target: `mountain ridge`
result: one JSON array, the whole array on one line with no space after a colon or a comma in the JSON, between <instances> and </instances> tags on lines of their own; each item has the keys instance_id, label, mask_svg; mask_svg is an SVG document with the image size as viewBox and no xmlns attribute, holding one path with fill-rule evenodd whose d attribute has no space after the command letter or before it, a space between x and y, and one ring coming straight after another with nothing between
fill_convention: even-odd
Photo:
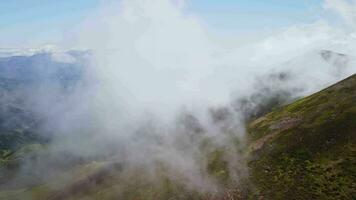
<instances>
[{"instance_id":1,"label":"mountain ridge","mask_svg":"<svg viewBox=\"0 0 356 200\"><path fill-rule=\"evenodd\" d=\"M290 99L267 103L262 112L257 112L247 119L247 150L239 140L233 141L235 147L215 146L211 145L213 138L205 138L198 144L204 154L206 176L212 179L223 189L219 192L197 191L185 183L186 179L178 174L172 177L168 170L162 163L158 163L157 176L153 178L145 169L132 167L128 169L122 170L123 164L110 161L111 157L106 158L90 157L89 158L72 155L64 151L52 156L45 139L28 137L26 123L11 127L7 132L3 127L0 137L1 142L0 178L5 181L0 181L0 199L128 199L152 199L156 200L177 199L228 200L251 199L294 199L299 200L311 198L316 199L351 199L356 197L355 175L356 139L355 133L356 109L356 74L309 96L290 102ZM241 151L246 157L249 172L248 176L239 182L234 182L226 154L236 153ZM182 115L184 129L192 139L198 139L199 133L204 132L194 115ZM229 131L229 127L224 127L224 120L229 121L234 116L229 109L223 109L210 110L215 123L222 123L222 130ZM5 104L2 111L5 115L13 113L19 116L24 115L24 119L33 119L26 115L28 111L19 104L9 105ZM25 171L25 177L16 177L16 169L21 171L24 164L34 165L39 168L31 172ZM271 74L272 79L283 82L288 79L288 74ZM42 176L41 169L50 166L57 174ZM7 140L14 142L14 146L6 146ZM262 97L262 102L267 99L269 93ZM252 95L248 102L260 95ZM14 138L8 137L8 133L15 134ZM36 132L35 126L28 131ZM279 95L279 90L272 94ZM45 158L52 158L48 162ZM252 111L247 109L246 113Z\"/></svg>"},{"instance_id":2,"label":"mountain ridge","mask_svg":"<svg viewBox=\"0 0 356 200\"><path fill-rule=\"evenodd\" d=\"M287 198L298 199L312 198L317 199L355 199L356 191L355 179L356 135L356 74L321 91L278 109L251 123L248 128L251 142L250 150L253 156L250 165L255 183L261 188L261 192L269 199L283 199Z\"/></svg>"}]
</instances>

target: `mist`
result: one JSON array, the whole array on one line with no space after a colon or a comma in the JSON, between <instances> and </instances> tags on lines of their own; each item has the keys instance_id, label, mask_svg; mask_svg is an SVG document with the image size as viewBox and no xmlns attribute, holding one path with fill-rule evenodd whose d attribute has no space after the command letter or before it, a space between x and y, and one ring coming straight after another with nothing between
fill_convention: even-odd
<instances>
[{"instance_id":1,"label":"mist","mask_svg":"<svg viewBox=\"0 0 356 200\"><path fill-rule=\"evenodd\" d=\"M200 17L188 11L189 2L181 1L159 0L124 0L120 1L103 1L103 5L73 31L69 41L65 41L63 47L73 49L86 49L90 51L84 61L72 56L64 51L52 52L52 59L57 62L68 63L81 62L83 66L80 78L71 87L64 89L58 84L41 84L35 91L26 93L27 104L31 111L41 119L40 132L51 139L46 153L39 155L37 160L27 160L18 178L30 171L43 172L35 176L46 180L63 170L67 164L71 166L78 157L84 162L93 162L120 163L123 167L123 173L132 173L133 169L143 169L140 173L149 175L153 179L158 176L156 171L164 167L165 175L201 192L219 192L222 188L221 182L215 177L209 174L209 161L206 156L217 150L223 151L229 175L228 183L238 183L248 176L245 151L246 143L245 122L263 115L276 106L282 106L298 98L311 94L356 72L356 41L354 33L355 17L352 13L355 8L355 2L326 0L324 6L325 12L330 12L345 22L343 26L337 26L325 18L310 24L298 24L275 31L273 35L262 37L257 41L242 44L232 48L218 42Z\"/></svg>"}]
</instances>

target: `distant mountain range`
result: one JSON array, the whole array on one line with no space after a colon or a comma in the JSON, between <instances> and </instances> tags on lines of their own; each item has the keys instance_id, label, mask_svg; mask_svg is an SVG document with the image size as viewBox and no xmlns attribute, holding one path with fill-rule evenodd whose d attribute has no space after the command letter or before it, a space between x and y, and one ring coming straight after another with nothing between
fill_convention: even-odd
<instances>
[{"instance_id":1,"label":"distant mountain range","mask_svg":"<svg viewBox=\"0 0 356 200\"><path fill-rule=\"evenodd\" d=\"M215 193L208 191L204 194L189 187L180 176L170 176L164 165L158 162L159 169L150 170L159 176L154 178L144 169L127 167L123 164L104 157L82 157L62 151L51 154L49 144L51 138L40 128L46 116L42 116L32 108L33 102L41 98L53 88L68 91L82 80L92 52L85 51L18 53L3 53L0 59L0 199L47 199L51 200L70 199L132 199L161 200L174 199L219 200L264 199L268 200L301 199L355 199L356 127L356 77L353 64L355 59L351 56L327 50L320 50L278 65L274 70L256 76L251 93L235 98L232 104L234 111L243 115L246 126L246 144L242 145L239 140L233 141L234 148L243 155L249 171L246 178L239 183L234 182L231 171L238 170L229 168L241 164L230 165L227 155L231 154L231 147L214 146L211 138L203 138L196 146L205 163L203 171L223 188L221 193ZM192 114L182 117L183 130L189 132L189 140L196 140L205 130ZM211 109L212 123L221 124L223 131L237 131L223 125L227 121L233 121L236 116L228 109L223 107L219 109ZM348 76L352 76L327 88L325 87ZM44 174L43 168L51 166L49 174ZM156 140L158 146L162 140L154 136L151 140ZM319 76L312 78L308 75L311 71ZM323 67L327 67L326 73L317 72ZM149 136L140 134L136 137ZM315 93L319 88L324 90Z\"/></svg>"},{"instance_id":2,"label":"distant mountain range","mask_svg":"<svg viewBox=\"0 0 356 200\"><path fill-rule=\"evenodd\" d=\"M38 136L38 128L41 118L32 110L30 102L36 98L40 98L41 93L43 88L59 87L65 90L75 85L81 78L87 57L90 54L87 52L71 51L64 53L58 53L42 52L31 55L20 55L22 54L6 57L7 56L0 57L0 134L2 139L0 141L0 151L8 149L14 150L19 148L24 143L44 141L47 140Z\"/></svg>"},{"instance_id":3,"label":"distant mountain range","mask_svg":"<svg viewBox=\"0 0 356 200\"><path fill-rule=\"evenodd\" d=\"M20 55L8 57L0 57L0 81L3 86L2 88L17 86L25 84L40 84L44 83L57 82L66 85L69 83L80 79L84 65L85 61L85 56L87 56L88 52L71 51L64 53L42 53L36 54L29 56Z\"/></svg>"}]
</instances>

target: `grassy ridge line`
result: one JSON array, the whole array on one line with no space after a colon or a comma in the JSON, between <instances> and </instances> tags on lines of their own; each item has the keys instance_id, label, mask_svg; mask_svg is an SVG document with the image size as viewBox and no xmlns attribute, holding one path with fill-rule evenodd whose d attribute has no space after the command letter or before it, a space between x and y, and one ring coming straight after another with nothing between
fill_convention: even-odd
<instances>
[{"instance_id":1,"label":"grassy ridge line","mask_svg":"<svg viewBox=\"0 0 356 200\"><path fill-rule=\"evenodd\" d=\"M230 149L224 148L213 148L207 152L208 162L206 166L209 174L226 186L226 192L217 196L206 194L200 194L180 182L165 175L164 170L160 171L161 176L152 180L140 170L129 173L122 173L120 167L105 172L105 164L90 163L86 165L82 165L68 174L75 179L74 183L63 187L59 187L50 183L27 188L0 191L0 199L96 199L133 199L176 200L180 199L215 200L264 199L355 199L356 149L355 133L356 127L356 106L356 77L355 75L322 91L281 108L249 124L248 128L251 145L251 158L249 164L251 171L250 179L254 182L253 192L248 195L243 194L237 185L229 185L229 173L224 156Z\"/></svg>"},{"instance_id":2,"label":"grassy ridge line","mask_svg":"<svg viewBox=\"0 0 356 200\"><path fill-rule=\"evenodd\" d=\"M251 158L249 165L251 169L251 178L256 185L258 193L268 199L356 199L356 101L356 74L342 81L319 92L283 107L249 124L248 129L249 133Z\"/></svg>"}]
</instances>

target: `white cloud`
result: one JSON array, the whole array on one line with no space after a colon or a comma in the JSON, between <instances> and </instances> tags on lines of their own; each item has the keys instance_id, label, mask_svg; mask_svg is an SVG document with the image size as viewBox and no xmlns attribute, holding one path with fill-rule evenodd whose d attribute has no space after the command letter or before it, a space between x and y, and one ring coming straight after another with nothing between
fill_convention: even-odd
<instances>
[{"instance_id":1,"label":"white cloud","mask_svg":"<svg viewBox=\"0 0 356 200\"><path fill-rule=\"evenodd\" d=\"M325 0L323 5L325 9L329 10L337 14L344 19L347 24L348 25L354 27L352 28L356 28L356 1L354 0Z\"/></svg>"},{"instance_id":2,"label":"white cloud","mask_svg":"<svg viewBox=\"0 0 356 200\"><path fill-rule=\"evenodd\" d=\"M70 53L60 52L55 52L51 54L51 57L53 61L63 63L74 63L76 62L76 58L69 54Z\"/></svg>"},{"instance_id":3,"label":"white cloud","mask_svg":"<svg viewBox=\"0 0 356 200\"><path fill-rule=\"evenodd\" d=\"M193 141L189 131L179 129L181 125L176 123L177 113L183 106L194 115L206 130L208 137L218 136L211 141L230 144L227 131L221 131L221 127L212 123L206 114L208 109L217 105L229 106L231 93L241 96L253 92L256 86L251 84L256 76L274 70L292 72L298 75L290 85L307 88L309 94L354 72L356 66L336 77L331 65L323 61L318 53L319 49L341 50L348 54L356 55L354 38L340 29L322 21L306 25L301 24L275 31L274 35L255 42L232 48L217 47L210 39L203 23L194 16L184 13L184 1L156 0L124 0L112 3L92 16L81 26L78 35L78 46L93 49L95 57L93 63L86 67L85 81L89 82L89 86L76 88L74 94L59 101L59 105L54 105L53 101L48 101L49 110L41 101L45 96L37 95L40 108L47 115L49 131L59 131L59 138L63 134L69 142L57 141L58 146L76 154L99 154L111 147L124 150L125 156L118 155L118 159L132 159L133 163L154 165L157 160L165 163L177 172L184 174L188 179L187 184L210 189L211 180L206 180L200 157L199 141ZM235 135L243 136L243 127L236 113L227 124L232 127ZM56 53L53 58L63 62L73 62L72 58L66 54ZM232 160L238 160L239 153L233 152Z\"/></svg>"}]
</instances>

